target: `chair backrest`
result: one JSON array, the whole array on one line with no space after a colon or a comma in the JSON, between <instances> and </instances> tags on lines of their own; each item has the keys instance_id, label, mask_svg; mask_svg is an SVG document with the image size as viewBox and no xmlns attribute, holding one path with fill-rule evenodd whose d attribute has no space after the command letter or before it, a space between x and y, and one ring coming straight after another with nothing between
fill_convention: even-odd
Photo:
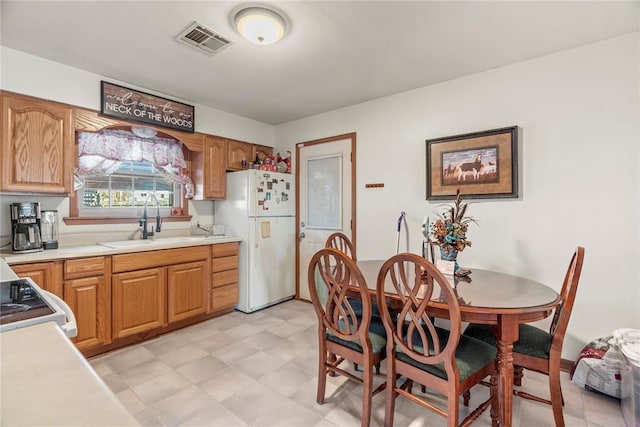
<instances>
[{"instance_id":1,"label":"chair backrest","mask_svg":"<svg viewBox=\"0 0 640 427\"><path fill-rule=\"evenodd\" d=\"M457 378L457 368L455 364L455 352L460 338L461 322L459 304L451 286L439 270L431 263L422 257L409 253L402 253L389 258L382 266L378 276L376 289L378 302L387 334L388 348L398 348L404 353L418 362L431 365L443 363L449 378ZM439 305L446 307L450 321L450 332L445 343L433 322L429 311L434 309L428 305L432 301L437 301ZM395 320L390 317L385 294L385 285L388 292L396 293L401 302L398 315Z\"/></svg>"},{"instance_id":2,"label":"chair backrest","mask_svg":"<svg viewBox=\"0 0 640 427\"><path fill-rule=\"evenodd\" d=\"M585 251L583 247L577 247L565 275L558 305L556 307L553 319L550 328L550 333L553 337L552 342L552 348L561 351L565 334L570 318L574 302L581 273Z\"/></svg>"},{"instance_id":3,"label":"chair backrest","mask_svg":"<svg viewBox=\"0 0 640 427\"><path fill-rule=\"evenodd\" d=\"M353 244L349 238L344 234L340 232L335 232L328 237L325 243L325 247L337 249L349 256L352 260L357 261L355 249Z\"/></svg>"},{"instance_id":4,"label":"chair backrest","mask_svg":"<svg viewBox=\"0 0 640 427\"><path fill-rule=\"evenodd\" d=\"M320 324L330 333L345 341L353 341L360 340L361 345L371 347L368 331L370 326L372 305L366 282L362 273L353 260L342 251L332 248L323 248L314 255L309 263L308 278L310 296ZM326 299L319 296L321 292L326 295Z\"/></svg>"}]
</instances>

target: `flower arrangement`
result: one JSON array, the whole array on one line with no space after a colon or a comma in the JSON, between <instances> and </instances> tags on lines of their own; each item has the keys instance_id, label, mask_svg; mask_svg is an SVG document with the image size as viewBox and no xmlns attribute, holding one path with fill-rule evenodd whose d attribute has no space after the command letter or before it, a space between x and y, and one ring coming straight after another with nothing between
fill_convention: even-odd
<instances>
[{"instance_id":1,"label":"flower arrangement","mask_svg":"<svg viewBox=\"0 0 640 427\"><path fill-rule=\"evenodd\" d=\"M455 203L446 210L430 227L430 234L444 253L462 252L467 246L471 246L472 242L468 240L466 235L469 223L477 221L471 217L465 216L468 204L462 202L459 188L456 193Z\"/></svg>"}]
</instances>

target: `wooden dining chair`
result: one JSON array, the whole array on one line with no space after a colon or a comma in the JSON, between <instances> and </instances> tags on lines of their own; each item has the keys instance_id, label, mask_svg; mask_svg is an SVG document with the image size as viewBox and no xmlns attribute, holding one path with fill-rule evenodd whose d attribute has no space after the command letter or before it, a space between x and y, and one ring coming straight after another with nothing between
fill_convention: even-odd
<instances>
[{"instance_id":1,"label":"wooden dining chair","mask_svg":"<svg viewBox=\"0 0 640 427\"><path fill-rule=\"evenodd\" d=\"M325 247L332 248L339 250L349 257L355 262L357 262L356 252L352 241L343 233L339 232L335 232L328 237L325 243ZM372 314L374 319L381 322L381 319L379 315L379 310L377 304L373 303L372 308ZM362 308L358 301L352 302L352 306L356 312L362 313ZM355 366L357 370L357 364Z\"/></svg>"},{"instance_id":2,"label":"wooden dining chair","mask_svg":"<svg viewBox=\"0 0 640 427\"><path fill-rule=\"evenodd\" d=\"M492 413L498 414L494 398L497 384L496 369L496 348L481 341L461 335L461 318L459 304L452 288L445 277L429 261L415 254L403 253L392 257L383 264L378 275L376 290L377 300L383 314L383 321L387 336L387 383L385 417L385 426L389 427L393 425L395 403L396 396L401 395L422 406L433 411L446 418L448 426L459 426L459 397L465 392L488 376L492 376L490 397L467 416L461 424L465 426L476 420L485 409L493 404ZM413 381L445 395L447 399L447 408L443 409L412 392ZM450 330L436 327L432 320L435 308L430 304L433 300L440 305L439 315L449 316ZM398 317L393 319L388 315L387 298L400 303ZM404 381L397 382L400 377L405 377Z\"/></svg>"},{"instance_id":3,"label":"wooden dining chair","mask_svg":"<svg viewBox=\"0 0 640 427\"><path fill-rule=\"evenodd\" d=\"M372 396L385 389L383 384L373 391L373 366L379 366L385 355L385 329L381 322L372 320L372 305L367 285L361 272L353 260L341 251L333 248L324 248L317 252L311 259L308 271L309 290L318 321L319 352L317 402L323 404L325 396L326 378L330 373L342 375L363 384L362 426L368 426L370 422ZM347 359L362 367L362 377L360 378L340 367L341 363ZM362 312L357 312L353 306L356 301Z\"/></svg>"},{"instance_id":4,"label":"wooden dining chair","mask_svg":"<svg viewBox=\"0 0 640 427\"><path fill-rule=\"evenodd\" d=\"M514 384L520 386L523 368L545 374L549 377L550 399L546 399L518 390L514 390L514 395L551 405L556 427L560 427L565 425L562 411L563 401L560 377L560 367L563 343L574 302L581 273L585 251L583 247L578 247L575 251L565 275L562 287L549 332L531 325L523 324L519 325L519 340L513 344L513 363L515 367ZM495 346L496 342L491 325L470 324L465 331L463 335L479 339Z\"/></svg>"},{"instance_id":5,"label":"wooden dining chair","mask_svg":"<svg viewBox=\"0 0 640 427\"><path fill-rule=\"evenodd\" d=\"M325 247L328 247L337 249L349 256L352 260L357 261L356 253L355 248L351 240L344 234L340 232L335 232L328 237L325 243Z\"/></svg>"}]
</instances>

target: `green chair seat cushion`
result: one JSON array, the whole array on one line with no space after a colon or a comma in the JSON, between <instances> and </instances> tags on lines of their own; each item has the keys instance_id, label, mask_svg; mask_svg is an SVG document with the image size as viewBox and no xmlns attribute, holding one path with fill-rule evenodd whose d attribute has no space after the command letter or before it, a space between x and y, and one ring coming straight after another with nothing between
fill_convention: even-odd
<instances>
[{"instance_id":1,"label":"green chair seat cushion","mask_svg":"<svg viewBox=\"0 0 640 427\"><path fill-rule=\"evenodd\" d=\"M362 308L362 301L360 300L352 300L354 299L350 300L350 304L356 314L362 314L363 309ZM380 316L380 312L377 304L376 303L372 303L371 312L373 317L374 316Z\"/></svg>"},{"instance_id":2,"label":"green chair seat cushion","mask_svg":"<svg viewBox=\"0 0 640 427\"><path fill-rule=\"evenodd\" d=\"M552 341L552 336L547 332L539 328L526 324L521 324L519 327L519 340L513 344L513 352L549 360L550 352ZM464 336L468 336L480 340L493 346L497 346L497 342L493 335L492 330L490 325L476 324L470 324L464 332Z\"/></svg>"},{"instance_id":3,"label":"green chair seat cushion","mask_svg":"<svg viewBox=\"0 0 640 427\"><path fill-rule=\"evenodd\" d=\"M372 346L372 352L375 353L384 352L386 345L386 333L384 326L379 318L372 317L369 330L369 335ZM363 350L359 340L353 341L346 341L330 333L327 333L327 339L331 341L352 349L361 353L363 352Z\"/></svg>"},{"instance_id":4,"label":"green chair seat cushion","mask_svg":"<svg viewBox=\"0 0 640 427\"><path fill-rule=\"evenodd\" d=\"M463 381L493 361L497 355L497 349L493 346L487 344L481 341L463 335L460 338L456 352L456 362L459 372L459 380ZM443 364L430 365L421 363L413 359L396 347L396 359L402 361L418 368L438 377L446 380L447 376ZM436 327L437 332L442 346L444 346L448 340L450 334L448 330ZM422 343L419 334L415 331L413 337L414 349L419 352L423 351ZM430 348L429 354L434 354L432 343L429 342Z\"/></svg>"}]
</instances>

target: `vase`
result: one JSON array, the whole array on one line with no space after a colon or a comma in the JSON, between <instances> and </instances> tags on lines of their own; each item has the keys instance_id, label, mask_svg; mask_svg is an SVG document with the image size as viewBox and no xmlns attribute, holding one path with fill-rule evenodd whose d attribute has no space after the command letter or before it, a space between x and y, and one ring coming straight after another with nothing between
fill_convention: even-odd
<instances>
[{"instance_id":1,"label":"vase","mask_svg":"<svg viewBox=\"0 0 640 427\"><path fill-rule=\"evenodd\" d=\"M447 261L452 261L455 263L454 266L454 271L458 271L460 268L457 262L458 251L452 248L445 248L441 246L440 249L441 259Z\"/></svg>"}]
</instances>

